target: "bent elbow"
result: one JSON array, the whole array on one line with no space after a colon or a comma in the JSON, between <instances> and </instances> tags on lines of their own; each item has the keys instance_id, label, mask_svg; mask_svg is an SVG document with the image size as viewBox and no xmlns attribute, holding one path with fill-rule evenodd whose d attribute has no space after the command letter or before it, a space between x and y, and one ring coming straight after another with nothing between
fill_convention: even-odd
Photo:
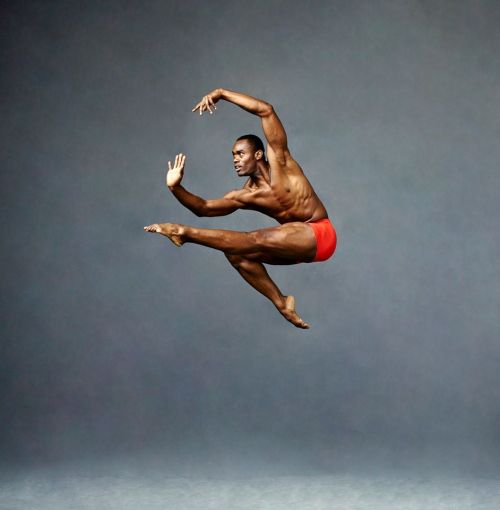
<instances>
[{"instance_id":1,"label":"bent elbow","mask_svg":"<svg viewBox=\"0 0 500 510\"><path fill-rule=\"evenodd\" d=\"M208 216L208 209L204 207L202 208L200 208L192 209L192 212L198 217L204 217Z\"/></svg>"},{"instance_id":2,"label":"bent elbow","mask_svg":"<svg viewBox=\"0 0 500 510\"><path fill-rule=\"evenodd\" d=\"M205 217L209 215L207 214L203 211L202 211L196 210L198 211L193 211L196 216L199 217Z\"/></svg>"},{"instance_id":3,"label":"bent elbow","mask_svg":"<svg viewBox=\"0 0 500 510\"><path fill-rule=\"evenodd\" d=\"M259 114L261 117L265 117L273 114L274 113L274 109L272 105L271 104L266 102L262 102L261 108L259 110Z\"/></svg>"},{"instance_id":4,"label":"bent elbow","mask_svg":"<svg viewBox=\"0 0 500 510\"><path fill-rule=\"evenodd\" d=\"M210 212L210 208L206 200L201 200L192 210L197 217L205 217L209 216Z\"/></svg>"}]
</instances>

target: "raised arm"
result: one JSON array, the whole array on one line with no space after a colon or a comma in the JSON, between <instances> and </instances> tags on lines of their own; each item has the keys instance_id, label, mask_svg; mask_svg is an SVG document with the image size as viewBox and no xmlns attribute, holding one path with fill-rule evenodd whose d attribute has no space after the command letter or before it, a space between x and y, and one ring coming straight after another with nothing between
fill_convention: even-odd
<instances>
[{"instance_id":1,"label":"raised arm","mask_svg":"<svg viewBox=\"0 0 500 510\"><path fill-rule=\"evenodd\" d=\"M195 195L188 191L180 184L183 179L186 156L182 154L178 154L175 159L174 166L169 160L166 181L167 186L179 202L198 216L222 216L227 215L245 206L239 199L244 190L231 191L222 198L207 200Z\"/></svg>"},{"instance_id":2,"label":"raised arm","mask_svg":"<svg viewBox=\"0 0 500 510\"><path fill-rule=\"evenodd\" d=\"M221 99L228 101L261 118L262 126L263 131L268 143L278 158L282 160L290 156L287 144L287 137L283 126L272 105L264 101L245 94L228 90L222 88L218 88L203 97L201 101L193 108L193 112L198 110L200 115L207 110L211 114L216 108L215 104Z\"/></svg>"}]
</instances>

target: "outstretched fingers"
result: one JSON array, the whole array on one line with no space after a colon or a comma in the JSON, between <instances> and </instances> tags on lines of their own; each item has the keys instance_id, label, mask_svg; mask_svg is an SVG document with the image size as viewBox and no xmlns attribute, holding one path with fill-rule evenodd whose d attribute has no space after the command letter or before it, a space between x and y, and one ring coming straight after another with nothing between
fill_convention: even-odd
<instances>
[{"instance_id":1,"label":"outstretched fingers","mask_svg":"<svg viewBox=\"0 0 500 510\"><path fill-rule=\"evenodd\" d=\"M207 109L211 114L213 113L211 107L208 96L205 96L204 101L206 111Z\"/></svg>"},{"instance_id":2,"label":"outstretched fingers","mask_svg":"<svg viewBox=\"0 0 500 510\"><path fill-rule=\"evenodd\" d=\"M202 99L192 110L192 112L196 112L198 110L201 116L203 112L207 111L211 114L215 113L212 111L217 109L213 100L209 95L205 95Z\"/></svg>"},{"instance_id":3,"label":"outstretched fingers","mask_svg":"<svg viewBox=\"0 0 500 510\"><path fill-rule=\"evenodd\" d=\"M168 161L168 169L171 171L175 169L181 168L185 165L186 155L180 153L176 155L174 162L174 166L172 168L172 164L171 161Z\"/></svg>"}]
</instances>

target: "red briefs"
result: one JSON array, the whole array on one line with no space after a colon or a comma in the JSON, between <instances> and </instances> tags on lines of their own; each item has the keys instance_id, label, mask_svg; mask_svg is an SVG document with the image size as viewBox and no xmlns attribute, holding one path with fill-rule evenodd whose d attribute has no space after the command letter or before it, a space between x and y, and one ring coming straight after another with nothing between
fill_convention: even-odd
<instances>
[{"instance_id":1,"label":"red briefs","mask_svg":"<svg viewBox=\"0 0 500 510\"><path fill-rule=\"evenodd\" d=\"M312 228L316 238L317 246L316 254L313 262L325 261L332 256L336 248L337 238L335 229L329 219L323 219L308 223Z\"/></svg>"}]
</instances>

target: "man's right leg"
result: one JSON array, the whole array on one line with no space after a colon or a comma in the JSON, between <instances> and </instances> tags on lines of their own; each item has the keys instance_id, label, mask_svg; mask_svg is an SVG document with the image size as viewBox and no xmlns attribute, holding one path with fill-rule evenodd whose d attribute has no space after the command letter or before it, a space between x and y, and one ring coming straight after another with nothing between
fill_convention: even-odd
<instances>
[{"instance_id":1,"label":"man's right leg","mask_svg":"<svg viewBox=\"0 0 500 510\"><path fill-rule=\"evenodd\" d=\"M255 260L251 260L238 255L233 255L225 253L226 256L231 264L249 284L266 297L275 305L278 310L286 319L297 327L304 329L308 329L309 325L301 319L295 311L295 301L293 296L284 296L269 275L263 264Z\"/></svg>"},{"instance_id":2,"label":"man's right leg","mask_svg":"<svg viewBox=\"0 0 500 510\"><path fill-rule=\"evenodd\" d=\"M302 222L291 222L279 226L266 228L249 232L214 229L201 229L185 225L168 223L154 224L144 227L147 232L156 233L163 235L170 239L175 245L180 246L186 242L206 246L229 254L240 255L246 258L272 264L295 264L301 262L309 262L313 260L317 248L315 235L311 227ZM258 258L254 257L258 254Z\"/></svg>"}]
</instances>

